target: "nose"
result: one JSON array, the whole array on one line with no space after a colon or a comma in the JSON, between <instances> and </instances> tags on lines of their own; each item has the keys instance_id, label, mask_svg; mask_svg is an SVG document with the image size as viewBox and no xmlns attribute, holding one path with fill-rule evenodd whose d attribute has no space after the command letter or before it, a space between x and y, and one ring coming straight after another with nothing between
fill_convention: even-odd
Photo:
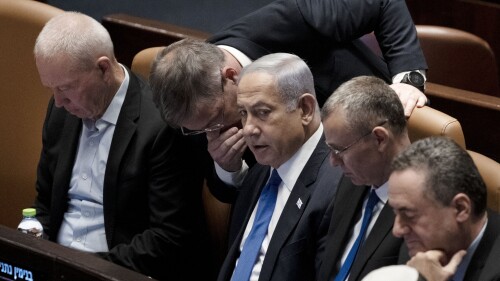
<instances>
[{"instance_id":1,"label":"nose","mask_svg":"<svg viewBox=\"0 0 500 281\"><path fill-rule=\"evenodd\" d=\"M243 134L245 137L249 137L255 135L259 133L259 129L257 125L255 124L254 124L253 120L254 119L249 116L248 116L244 119L242 119L242 124L243 128L242 130Z\"/></svg>"},{"instance_id":2,"label":"nose","mask_svg":"<svg viewBox=\"0 0 500 281\"><path fill-rule=\"evenodd\" d=\"M53 94L56 107L60 108L61 107L68 104L70 101L70 100L56 90L54 90L54 94Z\"/></svg>"},{"instance_id":3,"label":"nose","mask_svg":"<svg viewBox=\"0 0 500 281\"><path fill-rule=\"evenodd\" d=\"M342 162L342 158L338 156L337 156L332 152L330 152L329 161L330 159L330 164L333 166L339 166Z\"/></svg>"},{"instance_id":4,"label":"nose","mask_svg":"<svg viewBox=\"0 0 500 281\"><path fill-rule=\"evenodd\" d=\"M402 222L400 216L396 214L395 219L392 231L394 236L400 238L401 238L406 234L410 231L409 230L407 226Z\"/></svg>"}]
</instances>

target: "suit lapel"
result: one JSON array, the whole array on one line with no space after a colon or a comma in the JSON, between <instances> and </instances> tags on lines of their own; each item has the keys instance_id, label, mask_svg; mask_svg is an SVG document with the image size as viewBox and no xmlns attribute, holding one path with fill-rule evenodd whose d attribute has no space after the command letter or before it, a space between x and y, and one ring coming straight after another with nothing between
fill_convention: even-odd
<instances>
[{"instance_id":1,"label":"suit lapel","mask_svg":"<svg viewBox=\"0 0 500 281\"><path fill-rule=\"evenodd\" d=\"M259 277L259 281L266 280L270 280L273 269L280 251L290 235L292 233L301 217L309 202L310 195L311 191L301 183L297 182L292 191L286 203L272 237L266 254L264 263ZM303 204L299 209L296 203L300 197Z\"/></svg>"},{"instance_id":2,"label":"suit lapel","mask_svg":"<svg viewBox=\"0 0 500 281\"><path fill-rule=\"evenodd\" d=\"M350 272L350 279L356 280L361 272L366 263L380 245L387 235L392 235L391 233L394 220L394 214L391 207L387 204L385 204L372 229L368 237L365 239L366 243L362 245L353 265Z\"/></svg>"},{"instance_id":3,"label":"suit lapel","mask_svg":"<svg viewBox=\"0 0 500 281\"><path fill-rule=\"evenodd\" d=\"M489 256L493 245L500 232L500 217L492 212L488 212L488 223L482 238L471 259L464 277L463 281L474 281L478 280L481 273L484 267Z\"/></svg>"},{"instance_id":4,"label":"suit lapel","mask_svg":"<svg viewBox=\"0 0 500 281\"><path fill-rule=\"evenodd\" d=\"M259 281L270 280L273 270L280 252L284 245L288 240L288 238L293 232L309 203L310 196L313 191L314 183L316 180L321 166L328 154L328 149L325 144L324 137L322 137L298 178L286 203L272 237L266 254L264 263L259 277ZM299 208L297 205L299 198L303 205Z\"/></svg>"},{"instance_id":5,"label":"suit lapel","mask_svg":"<svg viewBox=\"0 0 500 281\"><path fill-rule=\"evenodd\" d=\"M352 231L356 222L360 215L363 200L370 187L353 185L349 179L344 176L341 181L337 195L335 200L333 213L329 231L328 240L329 241L326 247L320 272L321 280L333 279L333 278L338 272L337 266L341 258L348 240L352 234Z\"/></svg>"},{"instance_id":6,"label":"suit lapel","mask_svg":"<svg viewBox=\"0 0 500 281\"><path fill-rule=\"evenodd\" d=\"M59 158L54 172L53 195L52 201L51 220L54 222L50 224L54 226L59 226L67 209L68 201L67 197L74 163L82 124L80 119L67 113L65 119L64 125L61 136L59 150L60 148ZM59 230L59 228L50 228L54 232L50 233L50 237L56 237Z\"/></svg>"},{"instance_id":7,"label":"suit lapel","mask_svg":"<svg viewBox=\"0 0 500 281\"><path fill-rule=\"evenodd\" d=\"M116 208L116 194L119 189L118 183L119 175L119 171L123 165L125 154L130 142L135 134L137 126L136 122L140 116L141 97L140 86L139 82L136 76L132 75L129 70L129 84L123 105L120 111L113 137L108 157L104 181L103 203L104 207L105 225L106 237L110 246L112 241L114 226L113 228Z\"/></svg>"}]
</instances>

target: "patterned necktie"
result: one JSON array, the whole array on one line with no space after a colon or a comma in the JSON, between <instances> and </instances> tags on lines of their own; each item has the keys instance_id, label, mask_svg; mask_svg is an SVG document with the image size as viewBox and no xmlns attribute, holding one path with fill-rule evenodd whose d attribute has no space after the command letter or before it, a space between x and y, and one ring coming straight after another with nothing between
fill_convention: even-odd
<instances>
[{"instance_id":1,"label":"patterned necktie","mask_svg":"<svg viewBox=\"0 0 500 281\"><path fill-rule=\"evenodd\" d=\"M364 240L365 235L373 213L374 206L378 203L379 199L374 190L372 190L369 197L367 204L366 204L364 213L360 232L353 245L346 259L339 272L333 281L342 281L346 280L347 276L348 276L353 263L356 257L356 255L361 245Z\"/></svg>"},{"instance_id":2,"label":"patterned necktie","mask_svg":"<svg viewBox=\"0 0 500 281\"><path fill-rule=\"evenodd\" d=\"M239 258L238 263L232 277L231 281L248 281L250 277L263 241L267 233L269 223L275 207L277 197L278 187L281 182L281 178L278 174L276 169L274 169L268 182L261 192L257 210L252 228L245 242Z\"/></svg>"}]
</instances>

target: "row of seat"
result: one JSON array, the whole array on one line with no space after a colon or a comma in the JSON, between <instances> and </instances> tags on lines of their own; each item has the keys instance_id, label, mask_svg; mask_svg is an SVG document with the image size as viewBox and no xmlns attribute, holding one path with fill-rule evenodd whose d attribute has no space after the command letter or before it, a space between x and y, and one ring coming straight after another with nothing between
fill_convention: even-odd
<instances>
[{"instance_id":1,"label":"row of seat","mask_svg":"<svg viewBox=\"0 0 500 281\"><path fill-rule=\"evenodd\" d=\"M499 83L493 81L496 69L491 48L481 39L469 33L449 28L433 26L416 26L421 41L430 42L426 44L422 43L422 47L431 69L428 74L430 79L426 89L426 95L430 98L433 108L458 118L462 126L463 132L467 139L468 148L486 155L500 163L500 132L496 123L500 120L500 97L485 93L481 93L484 80L492 81L493 85ZM115 50L120 61L130 66L135 54L144 49L156 46L165 46L183 38L204 39L210 35L193 29L123 14L111 14L103 17L102 23L110 32L112 39L121 44L116 46ZM375 47L374 52L378 46L373 35L368 35L363 38L369 46ZM463 89L460 81L468 81L474 91ZM439 72L431 70L438 64L448 68ZM473 59L472 56L476 53L482 53L485 59ZM443 77L449 76L453 79L448 81L440 80L439 75ZM465 41L469 41L469 48L464 49L461 45ZM468 79L469 75L486 79L474 80ZM474 52L467 51L473 46L478 49ZM461 38L444 40L440 37L449 38ZM475 61L483 63L477 64L470 64ZM444 32L447 36L440 36ZM461 70L454 73L454 69ZM447 54L454 53L453 57Z\"/></svg>"},{"instance_id":2,"label":"row of seat","mask_svg":"<svg viewBox=\"0 0 500 281\"><path fill-rule=\"evenodd\" d=\"M495 56L489 44L481 38L473 34L460 30L441 26L421 25L416 25L418 38L428 64L427 81L469 91L500 97L500 86L497 66ZM372 32L362 37L362 41L372 49L377 55L382 56L377 40Z\"/></svg>"},{"instance_id":3,"label":"row of seat","mask_svg":"<svg viewBox=\"0 0 500 281\"><path fill-rule=\"evenodd\" d=\"M36 37L47 20L63 11L45 4L30 0L1 0L0 5L0 38L5 38L0 45L0 93L2 100L0 104L0 117L2 121L0 128L0 185L2 192L0 199L0 224L14 228L20 220L20 209L32 205L35 195L36 167L41 147L41 129L50 93L41 86L33 59L32 51ZM425 107L415 111L409 120L410 136L413 141L430 135L446 135L452 137L464 148L468 148L461 123L455 118L429 107ZM217 245L215 249L221 249L218 257L223 258L225 251L226 232L230 206L217 201L205 187L202 196L213 241ZM488 205L500 211L500 164L479 153L470 151L488 185ZM152 59L160 48L142 50L134 58L131 69L147 78ZM168 34L175 40L191 36L183 33ZM202 40L204 34L199 33L194 36ZM115 42L116 47L122 46Z\"/></svg>"},{"instance_id":4,"label":"row of seat","mask_svg":"<svg viewBox=\"0 0 500 281\"><path fill-rule=\"evenodd\" d=\"M414 110L408 121L408 128L410 141L413 141L435 135L447 136L453 139L462 147L466 150L466 142L460 122L455 118L444 113L427 106ZM226 244L226 231L228 227L230 209L230 205L219 202L216 198L212 196L208 190L207 186L203 186L203 199L205 210L207 217L212 243L217 245L216 249L219 249L218 256L222 258L225 254ZM500 212L500 164L488 157L476 152L468 150L486 183L488 190L488 207ZM143 78L147 79L149 75L152 62L158 52L164 47L151 47L143 50L133 57L132 70Z\"/></svg>"}]
</instances>

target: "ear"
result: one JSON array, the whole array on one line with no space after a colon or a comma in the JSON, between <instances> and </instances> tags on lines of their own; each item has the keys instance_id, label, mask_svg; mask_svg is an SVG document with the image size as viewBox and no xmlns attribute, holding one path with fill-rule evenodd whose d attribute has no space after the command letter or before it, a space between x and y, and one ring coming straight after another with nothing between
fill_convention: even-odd
<instances>
[{"instance_id":1,"label":"ear","mask_svg":"<svg viewBox=\"0 0 500 281\"><path fill-rule=\"evenodd\" d=\"M308 125L313 119L315 115L316 109L317 111L316 104L316 100L314 96L308 93L304 93L299 99L298 105L297 109L301 109L301 116L303 125Z\"/></svg>"},{"instance_id":2,"label":"ear","mask_svg":"<svg viewBox=\"0 0 500 281\"><path fill-rule=\"evenodd\" d=\"M111 65L111 63L108 57L103 56L97 59L97 65L101 72L105 78L106 79L110 77Z\"/></svg>"},{"instance_id":3,"label":"ear","mask_svg":"<svg viewBox=\"0 0 500 281\"><path fill-rule=\"evenodd\" d=\"M377 126L372 130L372 134L376 137L375 138L376 143L377 141L378 151L383 152L385 151L389 144L389 135L390 133L385 127L381 126Z\"/></svg>"},{"instance_id":4,"label":"ear","mask_svg":"<svg viewBox=\"0 0 500 281\"><path fill-rule=\"evenodd\" d=\"M223 78L231 80L235 85L237 81L238 80L238 76L239 74L236 69L233 68L228 66L224 66L222 70L222 74Z\"/></svg>"},{"instance_id":5,"label":"ear","mask_svg":"<svg viewBox=\"0 0 500 281\"><path fill-rule=\"evenodd\" d=\"M454 208L455 208L456 214L456 218L457 222L463 223L464 222L470 219L470 218L472 214L472 206L470 198L465 194L464 193L460 193L456 195L455 195L450 205Z\"/></svg>"}]
</instances>

